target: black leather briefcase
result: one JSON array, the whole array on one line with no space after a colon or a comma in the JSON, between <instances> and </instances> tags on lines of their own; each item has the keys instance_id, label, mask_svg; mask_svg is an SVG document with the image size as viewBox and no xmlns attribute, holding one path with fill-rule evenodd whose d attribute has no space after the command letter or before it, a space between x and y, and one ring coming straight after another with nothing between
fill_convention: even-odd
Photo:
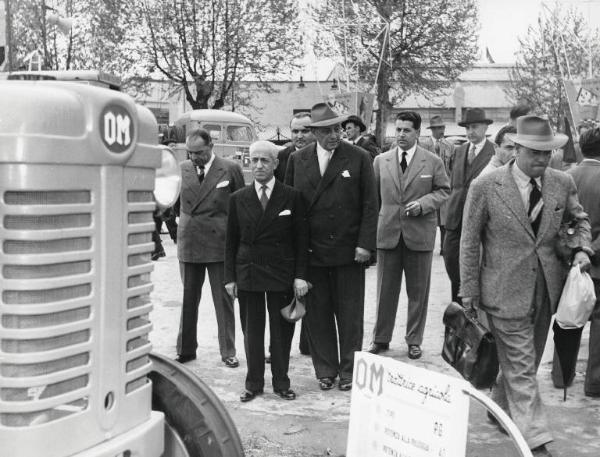
<instances>
[{"instance_id":1,"label":"black leather briefcase","mask_svg":"<svg viewBox=\"0 0 600 457\"><path fill-rule=\"evenodd\" d=\"M491 387L494 383L499 370L499 365L495 340L491 332L478 321L474 310L466 309L453 301L444 312L443 321L445 328L444 344L442 354L443 359L456 369L463 377L478 389Z\"/></svg>"}]
</instances>

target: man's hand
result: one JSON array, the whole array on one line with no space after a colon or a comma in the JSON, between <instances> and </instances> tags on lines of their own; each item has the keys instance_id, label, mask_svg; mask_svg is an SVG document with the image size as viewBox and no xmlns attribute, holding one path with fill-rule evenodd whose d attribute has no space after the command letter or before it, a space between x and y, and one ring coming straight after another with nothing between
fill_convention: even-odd
<instances>
[{"instance_id":1,"label":"man's hand","mask_svg":"<svg viewBox=\"0 0 600 457\"><path fill-rule=\"evenodd\" d=\"M360 263L367 263L370 259L370 251L360 247L356 247L355 250L355 254L354 261Z\"/></svg>"},{"instance_id":2,"label":"man's hand","mask_svg":"<svg viewBox=\"0 0 600 457\"><path fill-rule=\"evenodd\" d=\"M479 297L462 297L462 305L464 308L478 310L479 306Z\"/></svg>"},{"instance_id":3,"label":"man's hand","mask_svg":"<svg viewBox=\"0 0 600 457\"><path fill-rule=\"evenodd\" d=\"M420 215L422 211L421 204L417 201L413 201L409 203L408 203L405 208L405 212L407 216L416 216Z\"/></svg>"},{"instance_id":4,"label":"man's hand","mask_svg":"<svg viewBox=\"0 0 600 457\"><path fill-rule=\"evenodd\" d=\"M583 251L578 251L575 255L572 263L572 267L578 265L581 271L589 271L591 266L591 262L587 253Z\"/></svg>"},{"instance_id":5,"label":"man's hand","mask_svg":"<svg viewBox=\"0 0 600 457\"><path fill-rule=\"evenodd\" d=\"M224 285L227 293L234 299L237 297L237 285L235 282L231 282Z\"/></svg>"},{"instance_id":6,"label":"man's hand","mask_svg":"<svg viewBox=\"0 0 600 457\"><path fill-rule=\"evenodd\" d=\"M294 281L294 291L296 296L298 297L302 297L307 294L309 289L309 285L308 282L304 280L299 278L295 278Z\"/></svg>"}]
</instances>

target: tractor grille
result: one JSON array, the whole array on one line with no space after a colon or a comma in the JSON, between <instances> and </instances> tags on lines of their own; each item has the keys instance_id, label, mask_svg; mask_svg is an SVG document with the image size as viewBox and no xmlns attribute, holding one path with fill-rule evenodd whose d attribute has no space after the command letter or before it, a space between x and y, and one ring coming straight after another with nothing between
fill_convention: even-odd
<instances>
[{"instance_id":1,"label":"tractor grille","mask_svg":"<svg viewBox=\"0 0 600 457\"><path fill-rule=\"evenodd\" d=\"M0 308L0 386L0 424L9 427L28 426L51 422L86 410L89 406L93 327L92 298L94 291L92 275L94 264L93 222L94 206L91 190L74 190L70 191L5 191L0 202L2 217L0 229L3 233L1 279L3 284Z\"/></svg>"}]
</instances>

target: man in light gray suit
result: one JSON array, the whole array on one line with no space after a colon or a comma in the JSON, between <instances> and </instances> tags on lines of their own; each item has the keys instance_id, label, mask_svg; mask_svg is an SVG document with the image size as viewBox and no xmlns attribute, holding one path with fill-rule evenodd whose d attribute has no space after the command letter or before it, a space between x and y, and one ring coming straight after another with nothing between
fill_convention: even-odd
<instances>
[{"instance_id":1,"label":"man in light gray suit","mask_svg":"<svg viewBox=\"0 0 600 457\"><path fill-rule=\"evenodd\" d=\"M377 229L378 281L378 307L373 339L369 352L376 354L388 349L394 327L403 272L406 278L406 287L408 298L408 313L406 338L409 359L421 358L421 348L427 312L430 284L431 267L437 224L437 210L448 197L450 189L443 162L439 157L417 145L421 123L421 116L412 110L398 113L395 123L397 146L375 158L374 166L377 188L380 199L379 221Z\"/></svg>"},{"instance_id":2,"label":"man in light gray suit","mask_svg":"<svg viewBox=\"0 0 600 457\"><path fill-rule=\"evenodd\" d=\"M552 314L556 309L566 275L566 269L557 256L555 246L561 223L574 221L576 232L582 240L575 252L572 263L586 270L590 265L590 226L588 217L579 203L573 179L565 173L548 168L552 150L566 144L566 135L554 135L548 120L534 115L520 117L517 122L517 133L508 135L517 146L516 160L472 182L466 200L460 249L460 293L464 307L480 308L486 312L490 328L496 339L501 372L491 396L511 417L522 433L535 456L551 456L545 445L552 440L543 408L536 378L536 374L546 341Z\"/></svg>"}]
</instances>

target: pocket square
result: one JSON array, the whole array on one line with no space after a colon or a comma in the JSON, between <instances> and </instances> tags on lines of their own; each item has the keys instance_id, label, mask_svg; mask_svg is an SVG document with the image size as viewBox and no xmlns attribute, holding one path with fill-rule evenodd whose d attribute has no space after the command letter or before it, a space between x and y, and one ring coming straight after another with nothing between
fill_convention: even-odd
<instances>
[{"instance_id":1,"label":"pocket square","mask_svg":"<svg viewBox=\"0 0 600 457\"><path fill-rule=\"evenodd\" d=\"M349 178L350 176L350 174L348 170L344 170L341 174L343 178Z\"/></svg>"},{"instance_id":2,"label":"pocket square","mask_svg":"<svg viewBox=\"0 0 600 457\"><path fill-rule=\"evenodd\" d=\"M428 174L429 175L422 175L419 177L424 178L432 178L432 175Z\"/></svg>"},{"instance_id":3,"label":"pocket square","mask_svg":"<svg viewBox=\"0 0 600 457\"><path fill-rule=\"evenodd\" d=\"M216 186L216 188L221 188L225 187L229 185L229 180L219 182Z\"/></svg>"},{"instance_id":4,"label":"pocket square","mask_svg":"<svg viewBox=\"0 0 600 457\"><path fill-rule=\"evenodd\" d=\"M286 216L291 215L291 211L288 209L286 209L282 211L277 215L282 216Z\"/></svg>"}]
</instances>

